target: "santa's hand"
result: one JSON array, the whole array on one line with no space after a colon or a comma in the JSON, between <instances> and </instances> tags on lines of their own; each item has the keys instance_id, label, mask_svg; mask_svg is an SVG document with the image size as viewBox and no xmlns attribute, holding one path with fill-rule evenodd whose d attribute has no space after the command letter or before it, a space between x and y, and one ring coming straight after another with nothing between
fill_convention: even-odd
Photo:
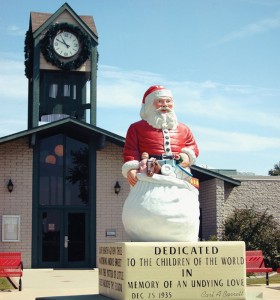
<instances>
[{"instance_id":1,"label":"santa's hand","mask_svg":"<svg viewBox=\"0 0 280 300\"><path fill-rule=\"evenodd\" d=\"M181 160L182 159L184 160L180 163L178 164L184 168L189 167L190 165L190 161L189 156L185 153L180 153Z\"/></svg>"},{"instance_id":2,"label":"santa's hand","mask_svg":"<svg viewBox=\"0 0 280 300\"><path fill-rule=\"evenodd\" d=\"M127 174L127 178L128 182L131 186L134 186L137 182L138 180L136 175L137 171L138 170L132 170L134 169L130 170L129 170Z\"/></svg>"}]
</instances>

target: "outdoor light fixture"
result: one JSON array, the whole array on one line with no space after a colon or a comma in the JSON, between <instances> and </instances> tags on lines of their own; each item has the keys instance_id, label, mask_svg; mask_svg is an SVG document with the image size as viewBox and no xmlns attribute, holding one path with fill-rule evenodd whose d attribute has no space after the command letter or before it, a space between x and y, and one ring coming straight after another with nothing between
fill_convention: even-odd
<instances>
[{"instance_id":1,"label":"outdoor light fixture","mask_svg":"<svg viewBox=\"0 0 280 300\"><path fill-rule=\"evenodd\" d=\"M9 181L7 185L7 188L10 193L13 191L14 184L13 184L11 179L9 179Z\"/></svg>"},{"instance_id":2,"label":"outdoor light fixture","mask_svg":"<svg viewBox=\"0 0 280 300\"><path fill-rule=\"evenodd\" d=\"M118 194L119 194L121 187L118 182L117 180L116 183L114 187L115 193Z\"/></svg>"}]
</instances>

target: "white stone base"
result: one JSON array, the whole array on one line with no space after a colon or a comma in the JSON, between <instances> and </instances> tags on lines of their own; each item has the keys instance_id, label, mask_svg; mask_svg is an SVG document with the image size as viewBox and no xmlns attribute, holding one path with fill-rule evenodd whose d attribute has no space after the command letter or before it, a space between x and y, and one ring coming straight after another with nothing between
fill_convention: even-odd
<instances>
[{"instance_id":1,"label":"white stone base","mask_svg":"<svg viewBox=\"0 0 280 300\"><path fill-rule=\"evenodd\" d=\"M246 299L246 276L245 253L245 244L241 242L164 242L157 243L151 242L130 242L128 243L110 243L100 244L98 248L99 288L100 294L115 300L134 300L143 299L148 300L152 299L156 300L161 299L181 300L210 299Z\"/></svg>"}]
</instances>

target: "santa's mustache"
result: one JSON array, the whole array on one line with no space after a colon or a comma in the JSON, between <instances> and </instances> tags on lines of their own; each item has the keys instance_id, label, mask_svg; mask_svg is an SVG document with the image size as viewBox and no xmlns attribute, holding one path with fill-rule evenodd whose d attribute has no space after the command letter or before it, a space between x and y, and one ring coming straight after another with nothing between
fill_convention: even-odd
<instances>
[{"instance_id":1,"label":"santa's mustache","mask_svg":"<svg viewBox=\"0 0 280 300\"><path fill-rule=\"evenodd\" d=\"M156 108L156 112L161 112L162 110L170 112L174 111L168 107L163 106L161 107L157 109Z\"/></svg>"}]
</instances>

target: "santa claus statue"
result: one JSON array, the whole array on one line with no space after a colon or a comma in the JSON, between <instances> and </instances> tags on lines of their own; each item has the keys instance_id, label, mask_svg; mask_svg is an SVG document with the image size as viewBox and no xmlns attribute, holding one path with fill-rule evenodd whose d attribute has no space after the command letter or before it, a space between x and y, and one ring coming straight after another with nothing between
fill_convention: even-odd
<instances>
[{"instance_id":1,"label":"santa claus statue","mask_svg":"<svg viewBox=\"0 0 280 300\"><path fill-rule=\"evenodd\" d=\"M144 94L140 114L142 120L132 124L128 130L124 150L124 161L122 172L129 182L131 189L123 207L122 220L125 229L132 241L144 241L148 242L165 241L173 241L192 242L198 240L199 222L199 213L198 190L191 183L190 165L194 164L199 153L198 147L190 129L184 124L178 122L174 110L173 97L171 91L162 86L158 85L149 88ZM143 172L143 165L144 161L148 172ZM142 157L146 158L141 162Z\"/></svg>"}]
</instances>

